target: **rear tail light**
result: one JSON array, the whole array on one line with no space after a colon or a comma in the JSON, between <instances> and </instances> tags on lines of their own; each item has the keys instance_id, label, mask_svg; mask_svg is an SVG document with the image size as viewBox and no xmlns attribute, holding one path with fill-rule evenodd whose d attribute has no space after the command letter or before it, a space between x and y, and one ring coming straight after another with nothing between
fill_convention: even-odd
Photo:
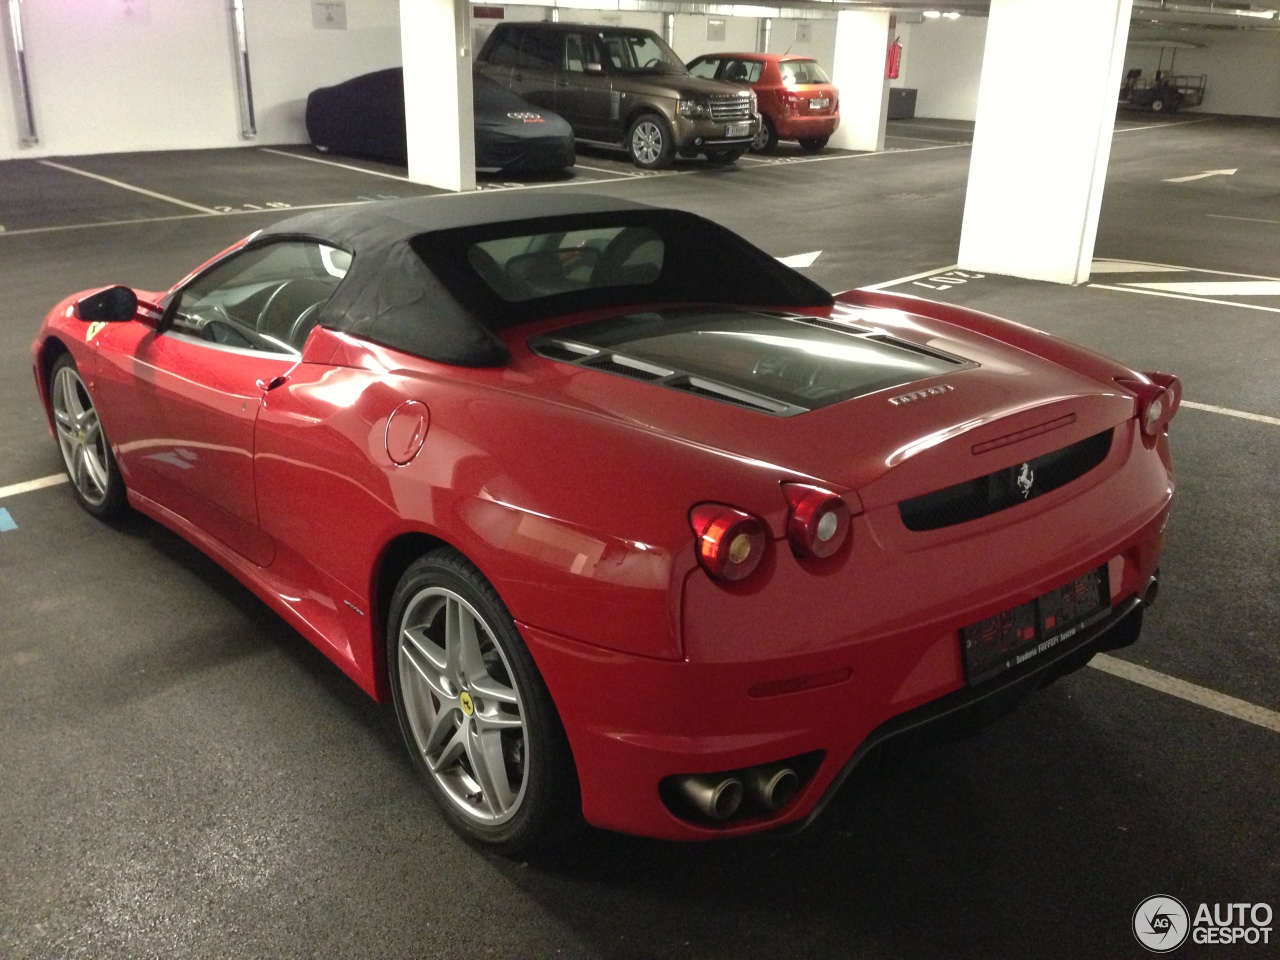
<instances>
[{"instance_id":1,"label":"rear tail light","mask_svg":"<svg viewBox=\"0 0 1280 960\"><path fill-rule=\"evenodd\" d=\"M783 490L790 506L787 531L793 552L802 557L826 558L835 554L847 540L850 529L850 511L843 499L833 492L820 487L796 483L784 483Z\"/></svg>"},{"instance_id":2,"label":"rear tail light","mask_svg":"<svg viewBox=\"0 0 1280 960\"><path fill-rule=\"evenodd\" d=\"M731 581L739 581L749 576L759 565L763 557L767 540L764 522L752 515L723 504L703 503L693 508L690 514L691 524L697 537L697 553L699 562L713 578Z\"/></svg>"},{"instance_id":3,"label":"rear tail light","mask_svg":"<svg viewBox=\"0 0 1280 960\"><path fill-rule=\"evenodd\" d=\"M1121 386L1135 394L1138 400L1137 414L1142 432L1148 436L1157 436L1164 430L1177 411L1181 401L1182 391L1180 380L1175 375L1163 373L1143 373L1144 380L1117 379Z\"/></svg>"}]
</instances>

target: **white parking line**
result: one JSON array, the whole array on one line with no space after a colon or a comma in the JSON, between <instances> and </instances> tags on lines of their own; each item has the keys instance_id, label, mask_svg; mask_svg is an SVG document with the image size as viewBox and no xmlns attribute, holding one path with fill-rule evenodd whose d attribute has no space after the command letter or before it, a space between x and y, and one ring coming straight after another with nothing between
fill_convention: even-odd
<instances>
[{"instance_id":1,"label":"white parking line","mask_svg":"<svg viewBox=\"0 0 1280 960\"><path fill-rule=\"evenodd\" d=\"M63 231L161 223L191 219L204 219L210 214L176 214L172 216L117 220L20 229L7 231L0 235L5 237L58 232ZM334 208L372 202L368 200L357 200L320 204L300 205L281 208L245 210L213 211L211 215L219 218L270 213L282 216L291 212Z\"/></svg>"},{"instance_id":2,"label":"white parking line","mask_svg":"<svg viewBox=\"0 0 1280 960\"><path fill-rule=\"evenodd\" d=\"M268 153L293 159L311 162L378 177L386 178L408 183L413 183L407 176L372 170L351 164L265 147L261 147L260 152Z\"/></svg>"},{"instance_id":3,"label":"white parking line","mask_svg":"<svg viewBox=\"0 0 1280 960\"><path fill-rule=\"evenodd\" d=\"M1251 222L1273 224L1280 224L1280 220L1246 217L1225 215L1209 214L1205 216L1212 218L1233 220Z\"/></svg>"},{"instance_id":4,"label":"white parking line","mask_svg":"<svg viewBox=\"0 0 1280 960\"><path fill-rule=\"evenodd\" d=\"M1212 413L1280 426L1280 418L1258 414L1212 405L1183 400L1179 406Z\"/></svg>"},{"instance_id":5,"label":"white parking line","mask_svg":"<svg viewBox=\"0 0 1280 960\"><path fill-rule=\"evenodd\" d=\"M1095 263L1102 262L1116 264L1127 264L1133 266L1133 272L1143 272L1148 268L1189 272L1249 279L1280 281L1280 277L1264 275L1258 275L1189 266L1174 265L1161 263L1120 260L1113 258L1100 258L1095 258ZM1116 270L1107 272L1121 272Z\"/></svg>"},{"instance_id":6,"label":"white parking line","mask_svg":"<svg viewBox=\"0 0 1280 960\"><path fill-rule=\"evenodd\" d=\"M0 499L68 482L67 474L56 474L33 480L0 487Z\"/></svg>"},{"instance_id":7,"label":"white parking line","mask_svg":"<svg viewBox=\"0 0 1280 960\"><path fill-rule=\"evenodd\" d=\"M886 133L886 139L897 139L939 144L946 144L957 145L957 141L940 140L928 138L913 137L892 133Z\"/></svg>"},{"instance_id":8,"label":"white parking line","mask_svg":"<svg viewBox=\"0 0 1280 960\"><path fill-rule=\"evenodd\" d=\"M1134 294L1138 294L1187 300L1200 303L1209 303L1239 308L1270 312L1280 313L1280 307L1274 307L1262 305L1229 301L1140 288L1091 283L1087 285L1092 289L1097 289Z\"/></svg>"},{"instance_id":9,"label":"white parking line","mask_svg":"<svg viewBox=\"0 0 1280 960\"><path fill-rule=\"evenodd\" d=\"M40 164L112 185L127 190L204 213L209 214L217 214L215 210L129 184L107 177L49 160L38 160Z\"/></svg>"},{"instance_id":10,"label":"white parking line","mask_svg":"<svg viewBox=\"0 0 1280 960\"><path fill-rule=\"evenodd\" d=\"M1160 692L1203 706L1221 713L1280 733L1280 713L1158 672L1142 666L1104 654L1096 654L1088 665L1101 671Z\"/></svg>"},{"instance_id":11,"label":"white parking line","mask_svg":"<svg viewBox=\"0 0 1280 960\"><path fill-rule=\"evenodd\" d=\"M1209 122L1216 118L1210 117L1198 119L1149 124L1139 126L1123 128L1116 128L1113 132L1117 134L1155 129L1164 129L1191 124Z\"/></svg>"}]
</instances>

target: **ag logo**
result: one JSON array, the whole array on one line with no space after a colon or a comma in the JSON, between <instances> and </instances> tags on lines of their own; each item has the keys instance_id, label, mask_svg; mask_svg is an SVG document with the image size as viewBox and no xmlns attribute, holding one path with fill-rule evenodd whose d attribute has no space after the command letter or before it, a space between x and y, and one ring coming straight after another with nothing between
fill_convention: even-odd
<instances>
[{"instance_id":1,"label":"ag logo","mask_svg":"<svg viewBox=\"0 0 1280 960\"><path fill-rule=\"evenodd\" d=\"M1184 905L1178 899L1165 895L1150 896L1140 903L1134 913L1132 920L1133 933L1140 944L1152 953L1168 953L1178 948L1186 941L1189 930L1189 915Z\"/></svg>"}]
</instances>

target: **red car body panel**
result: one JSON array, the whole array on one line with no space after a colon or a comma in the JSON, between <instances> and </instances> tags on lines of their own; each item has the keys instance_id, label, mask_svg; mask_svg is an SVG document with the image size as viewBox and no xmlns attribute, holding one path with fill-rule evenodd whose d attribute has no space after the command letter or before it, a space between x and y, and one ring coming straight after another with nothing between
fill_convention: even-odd
<instances>
[{"instance_id":1,"label":"red car body panel","mask_svg":"<svg viewBox=\"0 0 1280 960\"><path fill-rule=\"evenodd\" d=\"M835 322L872 324L909 343L966 357L973 365L899 390L882 390L790 417L775 417L538 356L528 339L598 313L530 322L501 334L512 360L502 367L469 368L438 363L317 325L298 358L215 349L157 331L154 322L87 324L75 318L70 297L51 311L33 348L37 384L47 408L51 361L64 350L72 354L93 396L134 505L211 554L378 700L388 697L385 657L386 567L399 549L442 541L461 551L497 588L546 682L570 740L587 821L603 827L669 838L723 837L809 818L872 731L892 718L966 687L958 630L1045 593L1105 563L1113 602L1142 600L1158 566L1174 483L1167 438L1140 431L1137 400L1115 380L1141 376L1113 361L1008 321L894 294L853 291L808 314ZM1107 430L1115 431L1103 462L1073 483L980 519L923 533L904 528L897 504L969 476L1014 466ZM683 773L737 769L819 751L822 759L797 796L777 813L714 826L676 817L659 797L662 778ZM701 501L727 502L764 520L770 541L762 568L740 585L714 581L699 567L687 510ZM782 481L816 481L841 496L854 514L850 542L829 560L800 560L788 546Z\"/></svg>"}]
</instances>

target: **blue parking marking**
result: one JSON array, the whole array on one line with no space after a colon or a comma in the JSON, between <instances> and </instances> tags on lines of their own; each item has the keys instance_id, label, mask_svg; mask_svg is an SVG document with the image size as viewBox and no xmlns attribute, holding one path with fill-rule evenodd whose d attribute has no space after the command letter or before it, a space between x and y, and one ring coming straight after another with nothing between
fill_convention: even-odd
<instances>
[{"instance_id":1,"label":"blue parking marking","mask_svg":"<svg viewBox=\"0 0 1280 960\"><path fill-rule=\"evenodd\" d=\"M7 509L0 508L0 533L16 530L18 527L16 523L12 518Z\"/></svg>"}]
</instances>

